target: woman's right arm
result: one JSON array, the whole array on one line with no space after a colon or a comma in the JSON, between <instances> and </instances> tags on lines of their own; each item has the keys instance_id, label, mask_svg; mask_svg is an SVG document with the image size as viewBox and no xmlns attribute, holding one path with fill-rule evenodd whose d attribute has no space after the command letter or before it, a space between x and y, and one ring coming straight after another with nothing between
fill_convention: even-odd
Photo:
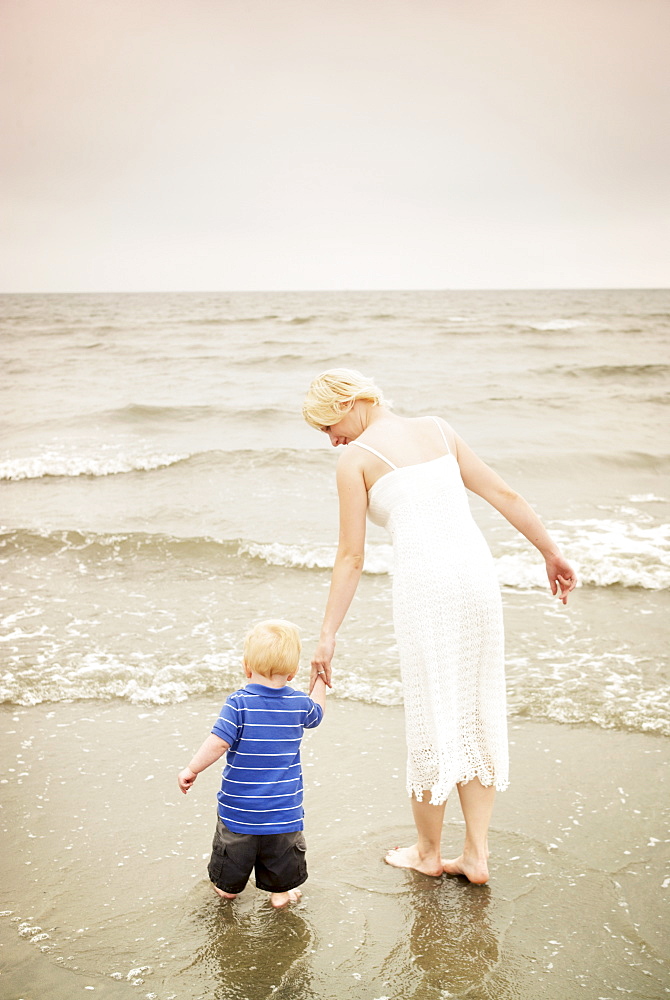
<instances>
[{"instance_id":1,"label":"woman's right arm","mask_svg":"<svg viewBox=\"0 0 670 1000\"><path fill-rule=\"evenodd\" d=\"M339 542L331 580L331 584L318 645L311 663L312 669L310 689L319 675L323 676L327 686L331 686L331 663L334 651L336 634L349 608L361 576L364 560L367 506L368 500L360 457L345 450L337 465L337 485L339 501Z\"/></svg>"}]
</instances>

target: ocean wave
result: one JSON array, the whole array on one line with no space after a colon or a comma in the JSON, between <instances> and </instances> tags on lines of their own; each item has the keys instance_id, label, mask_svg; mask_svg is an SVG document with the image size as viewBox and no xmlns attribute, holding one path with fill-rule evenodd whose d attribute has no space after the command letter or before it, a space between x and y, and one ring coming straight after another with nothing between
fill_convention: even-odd
<instances>
[{"instance_id":1,"label":"ocean wave","mask_svg":"<svg viewBox=\"0 0 670 1000\"><path fill-rule=\"evenodd\" d=\"M670 526L643 526L623 521L589 519L584 521L560 522L561 527L554 532L575 565L581 585L599 587L620 586L656 590L670 589ZM303 570L329 570L333 567L336 551L335 546L308 546L277 543L240 542L239 552L270 565ZM501 587L519 590L546 589L547 583L543 562L532 547L520 540L507 546L508 551L496 554L494 560ZM390 574L393 569L393 551L390 544L376 543L366 546L364 572L371 575Z\"/></svg>"},{"instance_id":2,"label":"ocean wave","mask_svg":"<svg viewBox=\"0 0 670 1000\"><path fill-rule=\"evenodd\" d=\"M189 454L181 454L101 455L64 454L56 452L47 453L34 457L6 460L0 463L0 480L15 481L53 477L103 477L141 471L148 472L172 466L189 458Z\"/></svg>"},{"instance_id":3,"label":"ocean wave","mask_svg":"<svg viewBox=\"0 0 670 1000\"><path fill-rule=\"evenodd\" d=\"M210 423L216 422L223 429L228 421L242 419L245 424L256 423L263 425L280 420L297 420L295 405L258 407L250 398L230 405L212 404L197 404L187 405L130 403L115 408L82 410L78 413L61 419L30 419L28 413L19 426L43 430L42 437L52 439L55 432L69 435L73 429L81 433L90 431L92 426L98 430L101 423L123 425L122 433L145 433L150 436L163 429L170 431L176 427L181 430L185 424ZM119 430L114 427L113 433L118 436Z\"/></svg>"},{"instance_id":4,"label":"ocean wave","mask_svg":"<svg viewBox=\"0 0 670 1000\"><path fill-rule=\"evenodd\" d=\"M613 365L609 364L575 367L558 365L554 368L542 369L541 374L550 374L558 372L576 377L603 378L653 378L657 377L666 378L670 373L670 365L657 363L651 364L629 364Z\"/></svg>"},{"instance_id":5,"label":"ocean wave","mask_svg":"<svg viewBox=\"0 0 670 1000\"><path fill-rule=\"evenodd\" d=\"M56 477L102 477L122 475L140 472L152 472L183 465L194 466L204 463L214 466L222 466L255 468L298 466L304 473L315 466L326 468L330 453L320 449L265 448L261 449L233 449L226 451L219 449L188 453L142 454L99 454L65 454L61 452L46 452L39 456L11 459L0 462L0 481L15 481Z\"/></svg>"},{"instance_id":6,"label":"ocean wave","mask_svg":"<svg viewBox=\"0 0 670 1000\"><path fill-rule=\"evenodd\" d=\"M219 407L208 405L164 405L131 403L116 409L101 411L94 416L126 422L132 422L159 421L168 418L176 418L183 421L191 421L215 415L220 411Z\"/></svg>"},{"instance_id":7,"label":"ocean wave","mask_svg":"<svg viewBox=\"0 0 670 1000\"><path fill-rule=\"evenodd\" d=\"M138 705L166 705L180 703L194 697L220 698L243 685L240 650L233 648L166 663L164 655L132 653L125 655L99 651L39 656L32 665L11 666L0 676L0 703L25 706L66 701L124 701ZM507 657L508 703L510 718L545 719L564 724L594 724L602 728L670 735L670 691L664 683L646 684L639 664L629 652L607 651L599 654L572 649L546 651L530 658L520 655ZM340 662L333 695L338 699L385 706L402 705L402 684L393 652L385 666L382 662L372 676L367 662ZM308 671L304 663L297 688L307 684Z\"/></svg>"},{"instance_id":8,"label":"ocean wave","mask_svg":"<svg viewBox=\"0 0 670 1000\"><path fill-rule=\"evenodd\" d=\"M231 326L262 323L276 321L280 319L279 314L268 314L257 316L204 316L180 317L179 323L183 326Z\"/></svg>"},{"instance_id":9,"label":"ocean wave","mask_svg":"<svg viewBox=\"0 0 670 1000\"><path fill-rule=\"evenodd\" d=\"M558 318L547 321L537 322L533 323L529 322L522 324L528 328L539 331L565 331L586 326L588 326L589 322L575 319Z\"/></svg>"},{"instance_id":10,"label":"ocean wave","mask_svg":"<svg viewBox=\"0 0 670 1000\"><path fill-rule=\"evenodd\" d=\"M245 368L266 368L270 365L274 366L280 364L290 365L303 364L305 359L304 354L296 351L273 354L269 356L241 358L235 365Z\"/></svg>"},{"instance_id":11,"label":"ocean wave","mask_svg":"<svg viewBox=\"0 0 670 1000\"><path fill-rule=\"evenodd\" d=\"M295 407L268 406L259 407L250 399L246 403L242 401L228 406L219 404L211 405L154 405L133 403L116 409L83 414L81 419L88 421L99 418L126 423L142 424L148 422L171 422L181 425L185 422L191 422L216 419L223 421L243 415L244 420L262 423L288 416L295 420L296 414Z\"/></svg>"},{"instance_id":12,"label":"ocean wave","mask_svg":"<svg viewBox=\"0 0 670 1000\"><path fill-rule=\"evenodd\" d=\"M251 469L294 468L297 474L304 476L316 469L326 471L333 467L332 453L319 445L315 437L315 448L260 448L206 449L201 451L159 452L145 450L141 441L136 445L127 442L116 445L81 446L75 451L49 447L39 454L3 459L0 463L0 481L35 480L45 478L107 477L138 473L150 473L181 466L196 468L208 463L212 468ZM553 453L552 468L556 473L563 469L571 476L576 469L619 468L628 472L632 470L670 471L670 454L642 452L616 451L611 454L566 451ZM536 471L538 461L536 456L526 462L525 455L514 459L515 468ZM513 403L514 397L504 397L506 402Z\"/></svg>"},{"instance_id":13,"label":"ocean wave","mask_svg":"<svg viewBox=\"0 0 670 1000\"><path fill-rule=\"evenodd\" d=\"M531 475L546 462L550 462L552 474L558 478L562 475L573 478L577 469L581 474L591 469L591 475L597 475L599 469L609 470L620 469L623 474L637 471L670 472L670 453L664 452L655 453L644 451L614 450L610 453L576 450L577 451L553 451L549 457L535 454L515 454L511 458L515 470L521 470Z\"/></svg>"},{"instance_id":14,"label":"ocean wave","mask_svg":"<svg viewBox=\"0 0 670 1000\"><path fill-rule=\"evenodd\" d=\"M334 563L336 547L323 545L294 545L275 542L264 543L245 539L217 539L207 536L192 536L178 537L168 534L140 532L128 533L100 533L71 530L44 531L19 529L0 531L0 550L4 550L5 557L20 554L41 558L75 552L78 558L93 566L103 566L110 560L115 562L145 558L153 560L163 559L167 562L173 559L199 560L214 567L220 566L223 559L259 561L271 566L302 570L330 570ZM371 546L366 561L366 573L389 573L392 563L392 549L387 545Z\"/></svg>"},{"instance_id":15,"label":"ocean wave","mask_svg":"<svg viewBox=\"0 0 670 1000\"><path fill-rule=\"evenodd\" d=\"M670 525L641 525L633 521L609 519L585 519L556 522L557 527L552 527L552 534L572 561L582 586L603 587L618 586L651 590L670 590ZM507 544L507 552L497 557L496 565L501 585L517 589L533 589L547 586L542 561L520 539Z\"/></svg>"},{"instance_id":16,"label":"ocean wave","mask_svg":"<svg viewBox=\"0 0 670 1000\"><path fill-rule=\"evenodd\" d=\"M569 653L556 652L541 654L532 658L521 656L508 656L506 662L508 712L511 719L541 719L569 725L596 725L601 728L670 735L670 690L667 684L657 683L646 687L635 656L621 652L583 653L571 649ZM337 698L387 706L401 705L403 701L402 682L396 675L397 666L380 677L370 677L369 673L353 664L346 672L340 672L336 679L334 694Z\"/></svg>"},{"instance_id":17,"label":"ocean wave","mask_svg":"<svg viewBox=\"0 0 670 1000\"><path fill-rule=\"evenodd\" d=\"M315 315L297 315L289 317L282 317L279 321L284 324L294 326L300 326L308 324L318 319L319 317Z\"/></svg>"},{"instance_id":18,"label":"ocean wave","mask_svg":"<svg viewBox=\"0 0 670 1000\"><path fill-rule=\"evenodd\" d=\"M38 669L19 672L6 671L0 679L0 702L29 706L47 702L121 699L134 704L175 704L194 696L211 694L224 690L234 690L241 685L240 655L232 650L219 654L206 654L195 661L158 665L152 657L133 655L123 658L112 654L95 652L69 657L67 663L37 664Z\"/></svg>"},{"instance_id":19,"label":"ocean wave","mask_svg":"<svg viewBox=\"0 0 670 1000\"><path fill-rule=\"evenodd\" d=\"M334 565L336 550L335 546L308 546L277 543L240 542L238 550L239 554L263 561L268 565L307 570L317 569L330 570ZM383 544L366 546L364 572L371 575L388 574L392 571L393 554L391 545Z\"/></svg>"},{"instance_id":20,"label":"ocean wave","mask_svg":"<svg viewBox=\"0 0 670 1000\"><path fill-rule=\"evenodd\" d=\"M176 423L180 425L192 422L216 419L223 421L243 415L245 421L264 422L288 415L292 418L296 418L295 407L268 406L264 407L255 406L252 400L245 404L241 402L229 406L217 404L213 405L155 405L134 403L115 409L83 414L81 420L104 419L118 422L138 424L153 423Z\"/></svg>"},{"instance_id":21,"label":"ocean wave","mask_svg":"<svg viewBox=\"0 0 670 1000\"><path fill-rule=\"evenodd\" d=\"M659 502L666 503L670 502L667 498L660 497L652 493L646 494L634 494L628 497L630 502L637 503L646 503Z\"/></svg>"},{"instance_id":22,"label":"ocean wave","mask_svg":"<svg viewBox=\"0 0 670 1000\"><path fill-rule=\"evenodd\" d=\"M179 537L168 534L143 532L123 533L102 533L72 530L0 530L0 550L4 551L5 558L20 555L40 558L64 556L75 553L79 563L86 571L105 567L109 562L116 563L142 559L171 561L180 559L200 561L205 565L209 559L214 566L227 557L238 558L240 553L240 540L218 540L205 536L189 536Z\"/></svg>"},{"instance_id":23,"label":"ocean wave","mask_svg":"<svg viewBox=\"0 0 670 1000\"><path fill-rule=\"evenodd\" d=\"M76 551L79 560L86 560L92 568L113 561L144 558L155 560L184 559L200 563L215 575L224 560L260 562L268 566L307 572L332 570L336 553L336 546L310 543L263 542L251 539L218 539L206 536L176 536L154 533L102 534L73 531L40 532L19 530L0 533L0 545L7 555L18 552L40 556ZM585 519L577 521L561 521L552 526L552 532L574 565L582 586L601 587L617 586L653 590L670 590L670 525L639 524L632 520ZM543 562L531 546L520 538L503 544L501 551L494 551L494 560L501 587L516 590L546 589L547 585ZM393 572L393 551L390 544L373 542L366 546L364 573L374 576Z\"/></svg>"},{"instance_id":24,"label":"ocean wave","mask_svg":"<svg viewBox=\"0 0 670 1000\"><path fill-rule=\"evenodd\" d=\"M111 534L74 531L38 531L8 530L0 535L0 544L6 554L17 553L44 555L76 551L78 558L88 560L92 567L106 562L140 558L170 560L176 558L201 562L215 574L223 559L244 560L301 572L330 571L335 563L336 546L313 543L294 543L241 538L219 539L208 536L183 536L146 532ZM575 566L582 587L635 587L647 590L670 590L670 525L649 523L650 517L632 508L620 508L619 515L630 514L627 519L597 518L553 522L552 533ZM516 590L546 589L547 584L543 563L534 548L519 537L494 547L494 560L501 587ZM373 576L393 573L393 548L386 542L371 542L366 545L364 573ZM652 493L637 497L637 503L659 500Z\"/></svg>"},{"instance_id":25,"label":"ocean wave","mask_svg":"<svg viewBox=\"0 0 670 1000\"><path fill-rule=\"evenodd\" d=\"M549 720L565 724L594 724L602 728L670 735L670 690L666 684L657 681L645 685L644 673L634 655L620 650L597 652L564 651L556 649L530 658L520 656L507 658L506 667L508 682L508 708L511 717Z\"/></svg>"}]
</instances>

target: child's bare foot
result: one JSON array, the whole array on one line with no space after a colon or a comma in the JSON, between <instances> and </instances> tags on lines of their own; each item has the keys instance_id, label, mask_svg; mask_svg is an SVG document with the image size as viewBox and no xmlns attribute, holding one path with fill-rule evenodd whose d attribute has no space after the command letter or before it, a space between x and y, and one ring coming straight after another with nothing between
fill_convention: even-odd
<instances>
[{"instance_id":1,"label":"child's bare foot","mask_svg":"<svg viewBox=\"0 0 670 1000\"><path fill-rule=\"evenodd\" d=\"M213 889L221 898L228 899L235 899L238 894L227 893L220 889L216 886L212 884Z\"/></svg>"},{"instance_id":2,"label":"child's bare foot","mask_svg":"<svg viewBox=\"0 0 670 1000\"><path fill-rule=\"evenodd\" d=\"M419 853L417 845L406 848L396 848L389 851L386 855L384 860L389 865L400 868L408 868L430 876L439 877L443 872L443 859L433 857L422 857Z\"/></svg>"},{"instance_id":3,"label":"child's bare foot","mask_svg":"<svg viewBox=\"0 0 670 1000\"><path fill-rule=\"evenodd\" d=\"M270 898L270 902L275 909L280 909L284 908L290 903L298 902L302 896L302 893L300 889L293 889L288 891L279 893L271 893Z\"/></svg>"},{"instance_id":4,"label":"child's bare foot","mask_svg":"<svg viewBox=\"0 0 670 1000\"><path fill-rule=\"evenodd\" d=\"M487 882L489 877L488 865L486 859L482 858L466 858L462 855L455 859L444 861L443 873L455 875L462 875L468 879L472 884L483 884Z\"/></svg>"}]
</instances>

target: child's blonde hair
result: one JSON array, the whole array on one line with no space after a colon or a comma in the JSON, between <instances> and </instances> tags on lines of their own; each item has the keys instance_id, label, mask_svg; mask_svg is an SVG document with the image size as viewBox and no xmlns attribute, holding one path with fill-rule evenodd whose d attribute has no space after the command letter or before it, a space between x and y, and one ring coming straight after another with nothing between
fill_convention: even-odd
<instances>
[{"instance_id":1,"label":"child's blonde hair","mask_svg":"<svg viewBox=\"0 0 670 1000\"><path fill-rule=\"evenodd\" d=\"M359 399L371 402L375 405L384 405L385 401L383 395L372 379L368 378L355 370L343 368L335 368L323 372L312 381L302 407L303 418L312 426L319 429L338 423Z\"/></svg>"},{"instance_id":2,"label":"child's blonde hair","mask_svg":"<svg viewBox=\"0 0 670 1000\"><path fill-rule=\"evenodd\" d=\"M259 622L246 634L244 642L244 663L248 668L261 675L268 678L275 674L286 676L295 674L299 667L299 659L302 646L298 627L289 621L276 619Z\"/></svg>"}]
</instances>

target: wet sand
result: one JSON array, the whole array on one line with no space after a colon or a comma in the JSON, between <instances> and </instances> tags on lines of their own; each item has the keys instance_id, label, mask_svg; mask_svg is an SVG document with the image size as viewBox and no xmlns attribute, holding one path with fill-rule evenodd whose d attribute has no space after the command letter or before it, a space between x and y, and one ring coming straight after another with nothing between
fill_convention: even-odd
<instances>
[{"instance_id":1,"label":"wet sand","mask_svg":"<svg viewBox=\"0 0 670 1000\"><path fill-rule=\"evenodd\" d=\"M4 1000L72 1000L76 997L241 1000L341 1000L426 1000L466 996L471 1000L516 1000L630 997L655 1000L670 993L667 957L669 919L668 740L654 736L513 720L511 727L512 786L498 797L491 836L491 880L477 888L454 876L435 879L386 867L382 860L386 848L410 842L412 826L404 785L402 710L330 699L325 724L304 740L309 878L300 905L276 914L251 884L234 904L217 900L207 880L206 862L214 826L218 768L202 774L186 798L178 790L175 776L205 735L221 701L201 700L158 708L90 702L1 709L0 741L3 757L0 994ZM455 794L447 809L444 855L458 854L463 830Z\"/></svg>"}]
</instances>

